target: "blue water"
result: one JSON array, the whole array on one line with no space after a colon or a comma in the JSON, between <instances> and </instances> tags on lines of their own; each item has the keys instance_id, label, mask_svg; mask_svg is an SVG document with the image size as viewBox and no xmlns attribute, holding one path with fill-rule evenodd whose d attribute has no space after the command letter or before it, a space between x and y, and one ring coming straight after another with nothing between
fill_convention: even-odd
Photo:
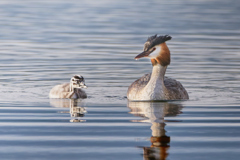
<instances>
[{"instance_id":1,"label":"blue water","mask_svg":"<svg viewBox=\"0 0 240 160\"><path fill-rule=\"evenodd\" d=\"M240 3L235 0L225 1L221 0L169 1L165 0L161 1L110 1L106 0L98 1L65 1L61 0L45 1L12 0L0 2L0 104L0 159L36 160L51 159L84 159L95 160L129 159L133 160L164 159L173 160L178 159L191 160L216 159L223 160L227 159L238 160L240 155L240 86L240 55L239 51L240 33ZM172 36L172 40L167 42L171 52L171 64L167 70L166 76L176 79L182 83L190 95L190 101L154 102L128 102L126 96L127 88L132 82L146 73L151 72L152 66L148 59L133 60L135 56L142 51L143 45L147 38L157 33L163 35L168 34ZM84 76L88 89L84 89L88 95L88 99L75 101L71 100L50 100L48 96L49 90L55 85L68 82L74 74L80 74ZM158 139L165 139L167 143L159 143Z\"/></svg>"}]
</instances>

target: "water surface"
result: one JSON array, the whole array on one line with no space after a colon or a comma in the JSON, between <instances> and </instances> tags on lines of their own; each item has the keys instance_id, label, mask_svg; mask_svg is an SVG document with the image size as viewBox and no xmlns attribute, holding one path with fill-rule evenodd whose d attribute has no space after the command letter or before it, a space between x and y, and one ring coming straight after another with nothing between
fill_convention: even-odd
<instances>
[{"instance_id":1,"label":"water surface","mask_svg":"<svg viewBox=\"0 0 240 160\"><path fill-rule=\"evenodd\" d=\"M239 52L240 32L239 4L236 0L226 1L206 1L202 0L190 1L154 1L142 2L133 0L129 1L67 1L59 0L38 2L25 0L20 2L14 0L0 2L0 58L1 84L0 99L0 159L104 159L168 159L172 160L179 159L237 159L240 155L240 128L240 89L239 85L240 77L240 56ZM127 87L135 80L146 73L151 72L151 62L145 58L135 62L133 58L142 51L143 45L147 37L156 34L168 34L172 36L172 40L167 42L171 52L171 64L168 68L166 76L179 80L187 90L190 97L190 101L158 102L128 102L126 98ZM89 88L85 90L90 97L85 100L49 100L48 93L51 88L57 84L68 82L73 74L79 74L83 75ZM164 139L166 143L158 143L159 139Z\"/></svg>"}]
</instances>

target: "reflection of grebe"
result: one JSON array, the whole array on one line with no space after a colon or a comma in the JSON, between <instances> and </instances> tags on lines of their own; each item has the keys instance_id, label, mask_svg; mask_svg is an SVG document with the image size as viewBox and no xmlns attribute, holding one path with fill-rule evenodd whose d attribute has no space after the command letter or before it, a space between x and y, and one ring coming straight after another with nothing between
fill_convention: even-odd
<instances>
[{"instance_id":1,"label":"reflection of grebe","mask_svg":"<svg viewBox=\"0 0 240 160\"><path fill-rule=\"evenodd\" d=\"M50 102L51 106L58 107L60 107L69 108L69 112L60 112L63 113L70 113L71 117L72 117L70 121L71 122L85 122L85 120L80 119L85 116L83 115L87 112L86 111L85 107L81 107L81 105L83 105L82 101L79 99L50 99Z\"/></svg>"},{"instance_id":2,"label":"reflection of grebe","mask_svg":"<svg viewBox=\"0 0 240 160\"><path fill-rule=\"evenodd\" d=\"M128 101L128 106L131 110L131 112L130 113L136 116L139 116L147 118L147 120L140 120L137 122L148 122L152 123L151 129L152 131L152 135L150 139L151 143L152 143L151 147L143 147L144 152L144 156L143 154L145 160L164 160L167 158L168 154L169 145L170 141L170 137L166 135L166 133L164 119L165 116L176 116L176 115L181 113L180 109L181 110L182 106L180 105L173 104L160 102L132 102Z\"/></svg>"},{"instance_id":3,"label":"reflection of grebe","mask_svg":"<svg viewBox=\"0 0 240 160\"><path fill-rule=\"evenodd\" d=\"M58 85L52 88L49 94L49 98L75 98L73 99L82 98L87 98L87 97L86 93L80 88L87 88L87 86L85 84L84 78L80 75L76 75L71 78L70 83L66 83L64 84Z\"/></svg>"},{"instance_id":4,"label":"reflection of grebe","mask_svg":"<svg viewBox=\"0 0 240 160\"><path fill-rule=\"evenodd\" d=\"M170 78L164 77L167 67L170 63L170 52L165 42L171 39L171 37L167 35L165 36L159 36L155 35L148 38L148 39L144 45L144 51L134 58L137 59L144 57L150 58L153 66L152 72L151 74L147 74L142 77L134 82L129 86L127 95L128 99L133 101L150 100L172 100L189 99L187 91L183 87L180 82Z\"/></svg>"}]
</instances>

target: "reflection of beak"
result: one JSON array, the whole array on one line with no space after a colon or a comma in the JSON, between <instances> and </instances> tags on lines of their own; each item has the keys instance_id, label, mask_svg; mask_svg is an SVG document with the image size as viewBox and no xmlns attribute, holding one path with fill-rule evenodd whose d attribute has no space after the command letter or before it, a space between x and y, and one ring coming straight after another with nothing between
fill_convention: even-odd
<instances>
[{"instance_id":1,"label":"reflection of beak","mask_svg":"<svg viewBox=\"0 0 240 160\"><path fill-rule=\"evenodd\" d=\"M151 53L154 51L143 51L142 53L138 54L135 58L135 60L140 59L138 58L146 57Z\"/></svg>"}]
</instances>

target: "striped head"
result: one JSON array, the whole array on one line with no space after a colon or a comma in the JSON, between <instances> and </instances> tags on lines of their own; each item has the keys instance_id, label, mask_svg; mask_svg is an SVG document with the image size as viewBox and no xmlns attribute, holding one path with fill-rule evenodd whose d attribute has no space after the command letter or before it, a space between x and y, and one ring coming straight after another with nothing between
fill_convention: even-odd
<instances>
[{"instance_id":1,"label":"striped head","mask_svg":"<svg viewBox=\"0 0 240 160\"><path fill-rule=\"evenodd\" d=\"M145 43L144 46L143 52L139 54L134 58L137 59L144 57L150 58L154 66L154 63L158 63L163 66L166 66L170 64L170 52L165 42L169 40L171 40L172 37L167 35L163 36L157 36L157 33L156 35L149 37Z\"/></svg>"},{"instance_id":2,"label":"striped head","mask_svg":"<svg viewBox=\"0 0 240 160\"><path fill-rule=\"evenodd\" d=\"M71 88L87 88L86 84L85 86L85 81L83 77L84 76L79 75L75 75L71 78L70 83Z\"/></svg>"}]
</instances>

